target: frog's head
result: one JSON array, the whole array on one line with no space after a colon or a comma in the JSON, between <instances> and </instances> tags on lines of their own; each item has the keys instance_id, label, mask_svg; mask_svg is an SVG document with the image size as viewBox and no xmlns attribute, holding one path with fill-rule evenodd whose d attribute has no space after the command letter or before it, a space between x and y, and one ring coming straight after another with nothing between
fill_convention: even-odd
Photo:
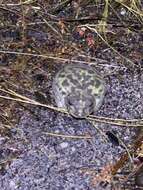
<instances>
[{"instance_id":1,"label":"frog's head","mask_svg":"<svg viewBox=\"0 0 143 190\"><path fill-rule=\"evenodd\" d=\"M93 114L94 108L96 103L94 97L91 95L81 93L77 92L79 93L69 94L66 98L66 106L69 113L73 116L77 118L84 118L91 114L92 112Z\"/></svg>"}]
</instances>

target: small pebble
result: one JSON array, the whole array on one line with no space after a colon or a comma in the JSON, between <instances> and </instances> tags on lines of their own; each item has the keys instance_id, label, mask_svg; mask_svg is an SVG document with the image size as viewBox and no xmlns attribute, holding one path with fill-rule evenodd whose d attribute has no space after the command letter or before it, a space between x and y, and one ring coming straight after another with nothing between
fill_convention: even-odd
<instances>
[{"instance_id":1,"label":"small pebble","mask_svg":"<svg viewBox=\"0 0 143 190\"><path fill-rule=\"evenodd\" d=\"M62 142L60 145L62 149L67 148L69 144L66 142Z\"/></svg>"},{"instance_id":2,"label":"small pebble","mask_svg":"<svg viewBox=\"0 0 143 190\"><path fill-rule=\"evenodd\" d=\"M120 13L121 15L125 15L126 14L126 10L123 8L122 8Z\"/></svg>"}]
</instances>

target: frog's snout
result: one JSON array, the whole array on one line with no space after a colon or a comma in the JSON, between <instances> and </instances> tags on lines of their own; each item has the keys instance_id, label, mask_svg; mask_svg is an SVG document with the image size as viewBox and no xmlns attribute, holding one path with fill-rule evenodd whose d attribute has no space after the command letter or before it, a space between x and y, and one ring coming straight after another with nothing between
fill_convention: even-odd
<instances>
[{"instance_id":1,"label":"frog's snout","mask_svg":"<svg viewBox=\"0 0 143 190\"><path fill-rule=\"evenodd\" d=\"M88 115L89 114L85 114L82 110L77 110L75 113L71 111L70 112L70 113L74 118L83 119L87 117Z\"/></svg>"}]
</instances>

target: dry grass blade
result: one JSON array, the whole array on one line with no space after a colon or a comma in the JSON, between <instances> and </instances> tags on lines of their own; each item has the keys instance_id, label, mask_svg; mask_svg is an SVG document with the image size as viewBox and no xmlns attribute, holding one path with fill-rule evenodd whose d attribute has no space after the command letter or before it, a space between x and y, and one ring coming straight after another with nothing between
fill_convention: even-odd
<instances>
[{"instance_id":1,"label":"dry grass blade","mask_svg":"<svg viewBox=\"0 0 143 190\"><path fill-rule=\"evenodd\" d=\"M71 60L64 58L53 56L46 54L47 55L39 54L25 53L21 52L11 51L4 50L0 50L0 53L9 54L13 54L17 55L26 56L38 57L50 59L57 60L63 62L68 62L70 61L76 63L81 63L93 65L97 67L101 65L105 67L111 67L108 65L98 63L99 61L99 59L93 58L97 61L93 62L83 61L71 59L73 60ZM106 62L108 61L103 61L102 59L102 62ZM110 66L113 67L115 66ZM116 65L115 67L117 67Z\"/></svg>"},{"instance_id":2,"label":"dry grass blade","mask_svg":"<svg viewBox=\"0 0 143 190\"><path fill-rule=\"evenodd\" d=\"M62 40L63 38L59 31L58 31L52 26L53 25L49 23L51 22L49 22L44 18L43 18L42 14L38 13L42 19L45 24L58 36L59 36Z\"/></svg>"},{"instance_id":3,"label":"dry grass blade","mask_svg":"<svg viewBox=\"0 0 143 190\"><path fill-rule=\"evenodd\" d=\"M15 6L28 5L33 3L37 1L38 0L27 0L23 2L21 2L16 4L15 2L15 4L9 3L3 4L3 3L0 5L7 6Z\"/></svg>"},{"instance_id":4,"label":"dry grass blade","mask_svg":"<svg viewBox=\"0 0 143 190\"><path fill-rule=\"evenodd\" d=\"M15 157L17 156L13 157L15 156L11 157L7 158L9 159L5 159L0 161L0 165L5 164L9 162L11 162L17 159L18 157L19 156Z\"/></svg>"},{"instance_id":5,"label":"dry grass blade","mask_svg":"<svg viewBox=\"0 0 143 190\"><path fill-rule=\"evenodd\" d=\"M105 0L105 5L102 17L102 19L99 23L98 26L99 24L99 32L101 32L105 33L107 24L108 10L109 3L108 0Z\"/></svg>"},{"instance_id":6,"label":"dry grass blade","mask_svg":"<svg viewBox=\"0 0 143 190\"><path fill-rule=\"evenodd\" d=\"M87 118L93 121L95 121L100 122L102 119L102 123L111 124L119 126L123 126L134 127L143 127L143 119L134 119L130 120L126 119L127 120L123 119L113 118L104 117L100 117L91 115Z\"/></svg>"},{"instance_id":7,"label":"dry grass blade","mask_svg":"<svg viewBox=\"0 0 143 190\"><path fill-rule=\"evenodd\" d=\"M123 7L127 8L130 12L136 16L137 15L141 16L140 17L140 19L143 15L142 11L138 8L136 2L133 0L132 0L130 4L130 6L128 6L124 3L120 1L118 1Z\"/></svg>"},{"instance_id":8,"label":"dry grass blade","mask_svg":"<svg viewBox=\"0 0 143 190\"><path fill-rule=\"evenodd\" d=\"M28 104L39 106L45 107L49 109L67 114L70 114L64 109L59 108L49 105L43 104L41 103L26 97L19 94L9 89L7 90L3 90L5 89L0 88L0 91L4 92L8 94L17 97L15 98L11 97L2 95L0 95L0 98L7 99L7 100L11 100L19 102L22 102ZM115 119L111 118L101 117L94 116L90 116L86 118L84 118L92 121L95 121L101 123L113 124L114 125L121 126L138 127L143 127L143 119L135 120L134 119L132 120ZM135 121L137 122L134 122Z\"/></svg>"},{"instance_id":9,"label":"dry grass blade","mask_svg":"<svg viewBox=\"0 0 143 190\"><path fill-rule=\"evenodd\" d=\"M108 43L108 41L106 41L102 35L94 28L93 27L97 26L95 25L91 25L88 24L84 25L80 25L80 27L85 27L90 30L96 33L105 44L117 54L125 60L133 65L134 65L134 61L133 63L132 61L121 54Z\"/></svg>"},{"instance_id":10,"label":"dry grass blade","mask_svg":"<svg viewBox=\"0 0 143 190\"><path fill-rule=\"evenodd\" d=\"M96 122L94 121L90 121L88 118L88 122L91 124L92 124L93 127L100 133L103 138L103 139L105 142L106 144L108 142L108 138L105 133L106 132L104 132L100 129L98 127Z\"/></svg>"},{"instance_id":11,"label":"dry grass blade","mask_svg":"<svg viewBox=\"0 0 143 190\"><path fill-rule=\"evenodd\" d=\"M58 12L64 9L64 7L65 9L67 5L73 1L71 0L67 0L63 1L57 5L57 6L52 9L52 11L53 13Z\"/></svg>"},{"instance_id":12,"label":"dry grass blade","mask_svg":"<svg viewBox=\"0 0 143 190\"><path fill-rule=\"evenodd\" d=\"M9 89L7 90L3 90L5 89L0 88L0 91L4 92L8 94L16 97L17 98L13 98L8 96L4 96L0 95L1 98L12 100L25 103L39 106L46 107L53 110L61 112L67 113L65 110L61 109L58 108L50 105L43 104L31 99L21 95Z\"/></svg>"},{"instance_id":13,"label":"dry grass blade","mask_svg":"<svg viewBox=\"0 0 143 190\"><path fill-rule=\"evenodd\" d=\"M59 137L73 139L92 139L92 137L88 135L84 135L80 136L82 135L77 136L73 135L68 135L53 133L48 132L44 132L42 133L53 137Z\"/></svg>"}]
</instances>

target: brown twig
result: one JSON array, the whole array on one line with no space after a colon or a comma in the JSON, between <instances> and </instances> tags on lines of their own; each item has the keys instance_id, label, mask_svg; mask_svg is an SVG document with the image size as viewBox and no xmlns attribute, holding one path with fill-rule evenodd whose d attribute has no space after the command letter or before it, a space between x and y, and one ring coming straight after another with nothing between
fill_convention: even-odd
<instances>
[{"instance_id":1,"label":"brown twig","mask_svg":"<svg viewBox=\"0 0 143 190\"><path fill-rule=\"evenodd\" d=\"M124 153L126 154L123 154L120 158L115 164L112 169L112 175L115 175L119 169L123 168L123 167L128 160L129 158L128 153ZM143 138L143 134L141 134L133 144L130 151L130 155L133 155L136 151L142 144Z\"/></svg>"}]
</instances>

